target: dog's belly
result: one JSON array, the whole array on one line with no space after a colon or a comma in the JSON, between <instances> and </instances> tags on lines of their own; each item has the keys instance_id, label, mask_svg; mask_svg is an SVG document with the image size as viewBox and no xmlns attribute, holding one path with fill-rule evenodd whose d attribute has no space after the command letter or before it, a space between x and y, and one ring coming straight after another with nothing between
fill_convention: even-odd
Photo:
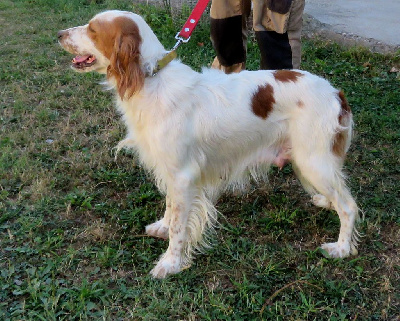
<instances>
[{"instance_id":1,"label":"dog's belly","mask_svg":"<svg viewBox=\"0 0 400 321\"><path fill-rule=\"evenodd\" d=\"M287 139L283 144L279 144L272 146L263 148L257 151L254 155L249 157L249 165L247 166L252 166L261 164L265 164L269 165L273 164L281 168L290 161L291 157L291 147L290 143Z\"/></svg>"},{"instance_id":2,"label":"dog's belly","mask_svg":"<svg viewBox=\"0 0 400 321\"><path fill-rule=\"evenodd\" d=\"M272 163L279 167L281 170L291 159L291 145L289 141L286 141L279 149L279 150L274 159Z\"/></svg>"}]
</instances>

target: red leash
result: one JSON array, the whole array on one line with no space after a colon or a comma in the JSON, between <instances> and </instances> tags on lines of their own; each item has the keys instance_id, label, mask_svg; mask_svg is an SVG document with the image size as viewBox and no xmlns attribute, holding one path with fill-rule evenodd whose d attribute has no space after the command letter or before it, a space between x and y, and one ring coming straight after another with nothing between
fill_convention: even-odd
<instances>
[{"instance_id":1,"label":"red leash","mask_svg":"<svg viewBox=\"0 0 400 321\"><path fill-rule=\"evenodd\" d=\"M199 0L198 2L192 11L189 17L186 22L183 26L181 30L181 31L176 34L175 39L177 39L177 42L172 50L175 50L181 43L185 43L189 41L190 38L193 31L197 25L210 0Z\"/></svg>"},{"instance_id":2,"label":"red leash","mask_svg":"<svg viewBox=\"0 0 400 321\"><path fill-rule=\"evenodd\" d=\"M175 38L177 41L172 50L167 53L162 59L158 60L157 65L149 76L154 76L174 59L177 57L176 49L183 43L187 43L189 40L193 31L198 23L210 0L199 0L198 2L192 11L189 17L180 32L176 34Z\"/></svg>"}]
</instances>

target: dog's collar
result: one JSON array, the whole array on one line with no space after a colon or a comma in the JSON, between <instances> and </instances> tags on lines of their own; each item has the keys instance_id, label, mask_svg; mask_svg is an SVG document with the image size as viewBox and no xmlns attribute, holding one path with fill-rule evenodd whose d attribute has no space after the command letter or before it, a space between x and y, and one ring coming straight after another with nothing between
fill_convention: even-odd
<instances>
[{"instance_id":1,"label":"dog's collar","mask_svg":"<svg viewBox=\"0 0 400 321\"><path fill-rule=\"evenodd\" d=\"M152 77L156 75L159 71L165 67L173 60L177 57L177 54L175 50L171 50L161 59L157 61L157 65L156 66L150 75Z\"/></svg>"}]
</instances>

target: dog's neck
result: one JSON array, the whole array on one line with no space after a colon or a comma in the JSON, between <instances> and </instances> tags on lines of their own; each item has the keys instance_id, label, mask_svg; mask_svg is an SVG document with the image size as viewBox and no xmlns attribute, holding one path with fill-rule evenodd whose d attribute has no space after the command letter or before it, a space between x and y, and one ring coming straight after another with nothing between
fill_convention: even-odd
<instances>
[{"instance_id":1,"label":"dog's neck","mask_svg":"<svg viewBox=\"0 0 400 321\"><path fill-rule=\"evenodd\" d=\"M156 73L167 64L163 65L163 60L169 53L160 42L157 37L148 25L144 20L140 18L135 21L139 24L140 35L143 41L140 48L142 70L146 76L151 76ZM160 61L162 66L161 68L159 67Z\"/></svg>"}]
</instances>

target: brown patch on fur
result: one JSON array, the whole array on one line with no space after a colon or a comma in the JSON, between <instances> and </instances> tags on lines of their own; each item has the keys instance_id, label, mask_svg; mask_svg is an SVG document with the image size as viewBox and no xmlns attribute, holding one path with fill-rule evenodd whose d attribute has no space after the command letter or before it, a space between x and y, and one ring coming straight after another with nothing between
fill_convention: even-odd
<instances>
[{"instance_id":1,"label":"brown patch on fur","mask_svg":"<svg viewBox=\"0 0 400 321\"><path fill-rule=\"evenodd\" d=\"M302 100L298 100L297 102L297 106L302 109L303 107L304 109L304 105L305 106L303 101Z\"/></svg>"},{"instance_id":2,"label":"brown patch on fur","mask_svg":"<svg viewBox=\"0 0 400 321\"><path fill-rule=\"evenodd\" d=\"M340 121L342 116L351 113L351 110L349 105L347 101L343 92L344 91L340 91L338 94L338 98L341 103L341 112L339 116L339 123Z\"/></svg>"},{"instance_id":3,"label":"brown patch on fur","mask_svg":"<svg viewBox=\"0 0 400 321\"><path fill-rule=\"evenodd\" d=\"M343 158L345 157L346 150L345 150L348 132L347 130L342 130L337 132L334 138L332 149L333 153L337 156ZM338 121L341 126L345 127L349 126L349 119L351 115L351 110L343 92L341 90L338 94L338 99L341 104L341 110L338 117Z\"/></svg>"},{"instance_id":4,"label":"brown patch on fur","mask_svg":"<svg viewBox=\"0 0 400 321\"><path fill-rule=\"evenodd\" d=\"M301 73L296 71L288 70L278 70L273 72L274 77L277 81L284 82L296 82L298 78L302 77L304 75Z\"/></svg>"},{"instance_id":5,"label":"brown patch on fur","mask_svg":"<svg viewBox=\"0 0 400 321\"><path fill-rule=\"evenodd\" d=\"M103 21L100 19L94 19L90 21L87 29L87 33L97 47L110 61L110 65L107 70L107 78L115 78L119 95L123 99L126 93L129 98L143 87L144 81L144 75L140 67L140 54L139 50L142 40L139 33L139 29L136 23L127 17L119 16L110 21Z\"/></svg>"},{"instance_id":6,"label":"brown patch on fur","mask_svg":"<svg viewBox=\"0 0 400 321\"><path fill-rule=\"evenodd\" d=\"M269 84L268 84L264 86L259 86L257 92L253 95L252 102L252 109L254 114L264 119L266 119L273 109L273 104L275 103L274 92L273 87Z\"/></svg>"}]
</instances>

